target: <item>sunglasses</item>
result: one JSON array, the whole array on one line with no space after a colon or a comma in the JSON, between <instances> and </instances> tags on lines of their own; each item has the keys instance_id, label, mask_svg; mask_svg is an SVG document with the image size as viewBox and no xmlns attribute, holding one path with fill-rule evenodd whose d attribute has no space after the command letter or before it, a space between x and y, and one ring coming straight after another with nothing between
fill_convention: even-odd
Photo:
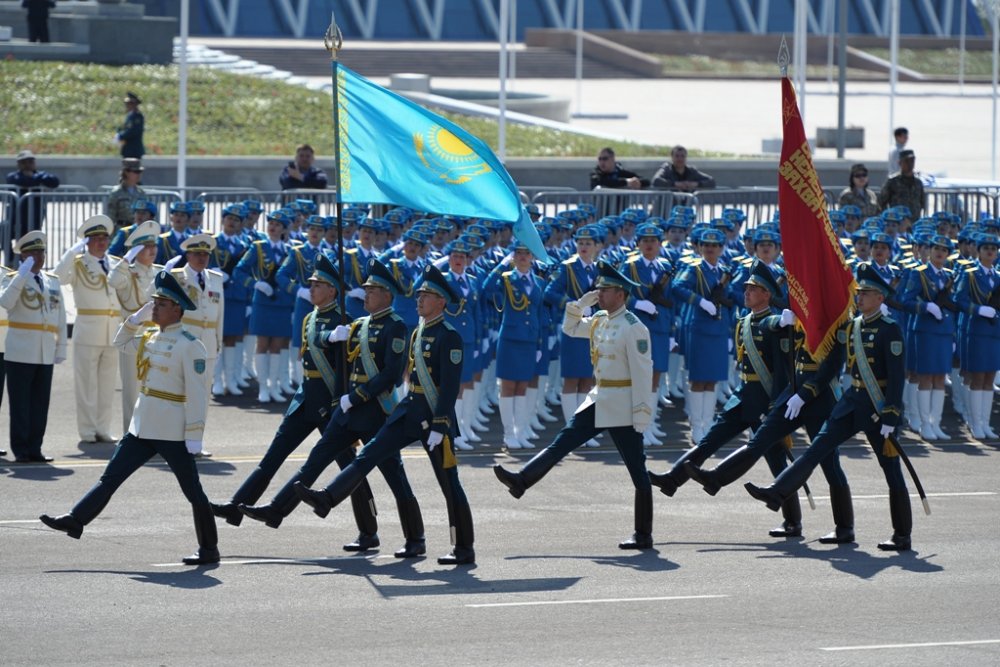
<instances>
[{"instance_id":1,"label":"sunglasses","mask_svg":"<svg viewBox=\"0 0 1000 667\"><path fill-rule=\"evenodd\" d=\"M866 177L868 176L868 172L855 172L852 176L859 177Z\"/></svg>"},{"instance_id":2,"label":"sunglasses","mask_svg":"<svg viewBox=\"0 0 1000 667\"><path fill-rule=\"evenodd\" d=\"M611 156L599 156L598 159L600 161L612 160Z\"/></svg>"}]
</instances>

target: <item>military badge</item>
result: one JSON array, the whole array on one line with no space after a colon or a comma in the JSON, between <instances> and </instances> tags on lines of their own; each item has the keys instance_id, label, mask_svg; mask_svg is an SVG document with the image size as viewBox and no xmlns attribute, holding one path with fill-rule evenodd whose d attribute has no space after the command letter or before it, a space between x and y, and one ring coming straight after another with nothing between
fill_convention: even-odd
<instances>
[{"instance_id":1,"label":"military badge","mask_svg":"<svg viewBox=\"0 0 1000 667\"><path fill-rule=\"evenodd\" d=\"M391 348L394 353L399 354L403 352L405 347L404 339L400 338L395 338L392 340L392 344Z\"/></svg>"},{"instance_id":2,"label":"military badge","mask_svg":"<svg viewBox=\"0 0 1000 667\"><path fill-rule=\"evenodd\" d=\"M845 329L840 329L837 333L837 339L839 343L846 344L847 340L847 333Z\"/></svg>"},{"instance_id":3,"label":"military badge","mask_svg":"<svg viewBox=\"0 0 1000 667\"><path fill-rule=\"evenodd\" d=\"M204 373L206 369L206 360L202 359L196 359L194 362L194 369L196 373L200 375Z\"/></svg>"},{"instance_id":4,"label":"military badge","mask_svg":"<svg viewBox=\"0 0 1000 667\"><path fill-rule=\"evenodd\" d=\"M461 348L456 350L450 350L449 357L452 363L456 365L460 364L462 361L462 352Z\"/></svg>"},{"instance_id":5,"label":"military badge","mask_svg":"<svg viewBox=\"0 0 1000 667\"><path fill-rule=\"evenodd\" d=\"M789 340L786 338L782 338L780 341L780 347L782 351L783 352L787 353L789 350Z\"/></svg>"},{"instance_id":6,"label":"military badge","mask_svg":"<svg viewBox=\"0 0 1000 667\"><path fill-rule=\"evenodd\" d=\"M890 344L890 349L891 353L895 356L900 356L903 352L903 341L892 341Z\"/></svg>"},{"instance_id":7,"label":"military badge","mask_svg":"<svg viewBox=\"0 0 1000 667\"><path fill-rule=\"evenodd\" d=\"M649 350L649 341L646 339L638 339L636 342L637 348L640 354L646 354Z\"/></svg>"}]
</instances>

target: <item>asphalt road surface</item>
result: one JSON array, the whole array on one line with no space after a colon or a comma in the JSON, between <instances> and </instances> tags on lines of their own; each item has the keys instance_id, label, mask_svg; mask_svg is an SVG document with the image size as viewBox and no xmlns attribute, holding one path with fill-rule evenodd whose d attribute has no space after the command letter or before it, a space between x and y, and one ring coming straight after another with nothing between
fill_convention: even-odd
<instances>
[{"instance_id":1,"label":"asphalt road surface","mask_svg":"<svg viewBox=\"0 0 1000 667\"><path fill-rule=\"evenodd\" d=\"M378 474L371 479L380 512L382 550L357 557L340 549L357 534L348 505L338 507L323 521L302 506L276 530L248 520L238 529L219 523L221 564L193 569L178 562L196 546L191 512L167 467L154 461L127 481L79 542L42 526L38 514L65 512L99 477L113 446L77 444L70 368L58 367L45 452L57 458L52 465L0 463L0 596L3 611L0 662L5 665L282 665L286 664L535 665L594 665L841 664L1000 665L1000 521L1000 444L958 440L929 444L903 439L930 496L932 514L925 517L914 494L914 551L902 554L880 553L875 544L891 535L886 486L868 446L856 441L841 450L854 495L857 545L823 546L815 539L832 528L827 491L820 474L811 481L818 509L804 507L805 539L783 540L766 535L781 519L734 484L712 498L690 483L671 499L655 493L654 551L622 552L615 545L632 531L632 491L625 469L606 436L600 449L578 450L520 500L511 498L489 470L494 463L517 464L529 454L506 455L493 445L460 455L461 475L475 517L477 564L471 567L440 567L433 558L449 551L444 503L422 450L404 450L407 471L424 510L428 558L401 562L390 555L403 541L391 494ZM213 402L205 442L215 457L198 463L203 484L213 501L229 497L262 455L281 416L279 407L266 408L245 397ZM652 470L662 471L683 449L680 409L662 415L673 445L648 450ZM280 472L265 499L299 466L306 444ZM762 463L747 478L766 483L770 476Z\"/></svg>"}]
</instances>

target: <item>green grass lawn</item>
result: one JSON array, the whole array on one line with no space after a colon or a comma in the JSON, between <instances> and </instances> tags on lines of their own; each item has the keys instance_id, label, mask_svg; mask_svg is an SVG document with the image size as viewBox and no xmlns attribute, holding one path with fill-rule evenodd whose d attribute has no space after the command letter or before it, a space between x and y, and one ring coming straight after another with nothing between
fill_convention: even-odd
<instances>
[{"instance_id":1,"label":"green grass lawn","mask_svg":"<svg viewBox=\"0 0 1000 667\"><path fill-rule=\"evenodd\" d=\"M955 48L945 49L899 49L898 65L929 75L958 77L959 70L960 50ZM992 53L988 51L966 51L965 58L965 72L966 76L990 78L992 73ZM890 57L890 49L867 49L868 53L888 61Z\"/></svg>"},{"instance_id":2,"label":"green grass lawn","mask_svg":"<svg viewBox=\"0 0 1000 667\"><path fill-rule=\"evenodd\" d=\"M148 155L173 155L177 153L178 71L175 66L133 66L123 67L51 62L1 61L0 66L0 153L13 154L26 147L40 153L98 155L118 155L118 146L111 140L125 113L122 99L126 90L133 90L143 99L142 109L146 120L145 143ZM188 128L187 149L189 155L292 155L297 144L308 142L321 154L333 153L332 108L331 95L284 83L203 68L191 68L188 80ZM514 157L548 157L595 156L608 140L525 126L507 124L507 155ZM499 124L491 120L443 114L496 149ZM616 153L623 157L668 155L669 147L615 142Z\"/></svg>"}]
</instances>

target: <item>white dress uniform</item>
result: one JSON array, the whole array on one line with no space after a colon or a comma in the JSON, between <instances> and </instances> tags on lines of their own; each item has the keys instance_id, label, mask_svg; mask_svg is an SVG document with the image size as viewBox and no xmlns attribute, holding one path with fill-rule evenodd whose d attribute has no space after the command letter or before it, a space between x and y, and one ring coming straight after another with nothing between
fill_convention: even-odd
<instances>
[{"instance_id":1,"label":"white dress uniform","mask_svg":"<svg viewBox=\"0 0 1000 667\"><path fill-rule=\"evenodd\" d=\"M111 436L112 399L117 382L118 353L111 344L121 321L121 308L117 293L108 282L109 265L119 258L107 255L101 260L85 251L81 253L66 252L54 271L62 285L72 289L77 313L73 333L73 360L78 430L81 440L91 442L98 440L115 441Z\"/></svg>"},{"instance_id":2,"label":"white dress uniform","mask_svg":"<svg viewBox=\"0 0 1000 667\"><path fill-rule=\"evenodd\" d=\"M207 356L208 371L205 378L207 383L211 383L215 364L222 346L224 303L224 279L221 273L214 269L207 269L202 272L202 278L204 282L203 290L197 274L188 264L182 268L171 270L172 275L176 278L188 296L197 307L195 311L186 311L182 320L185 328L202 342L206 350Z\"/></svg>"},{"instance_id":3,"label":"white dress uniform","mask_svg":"<svg viewBox=\"0 0 1000 667\"><path fill-rule=\"evenodd\" d=\"M146 266L138 262L131 264L123 260L114 266L109 276L109 282L118 294L121 307L121 319L123 320L140 308L151 299L154 287L154 280L157 274L163 267L157 264ZM120 373L122 393L121 399L123 423L123 432L127 430L131 420L133 408L138 397L138 387L134 354L121 347L119 354Z\"/></svg>"}]
</instances>

